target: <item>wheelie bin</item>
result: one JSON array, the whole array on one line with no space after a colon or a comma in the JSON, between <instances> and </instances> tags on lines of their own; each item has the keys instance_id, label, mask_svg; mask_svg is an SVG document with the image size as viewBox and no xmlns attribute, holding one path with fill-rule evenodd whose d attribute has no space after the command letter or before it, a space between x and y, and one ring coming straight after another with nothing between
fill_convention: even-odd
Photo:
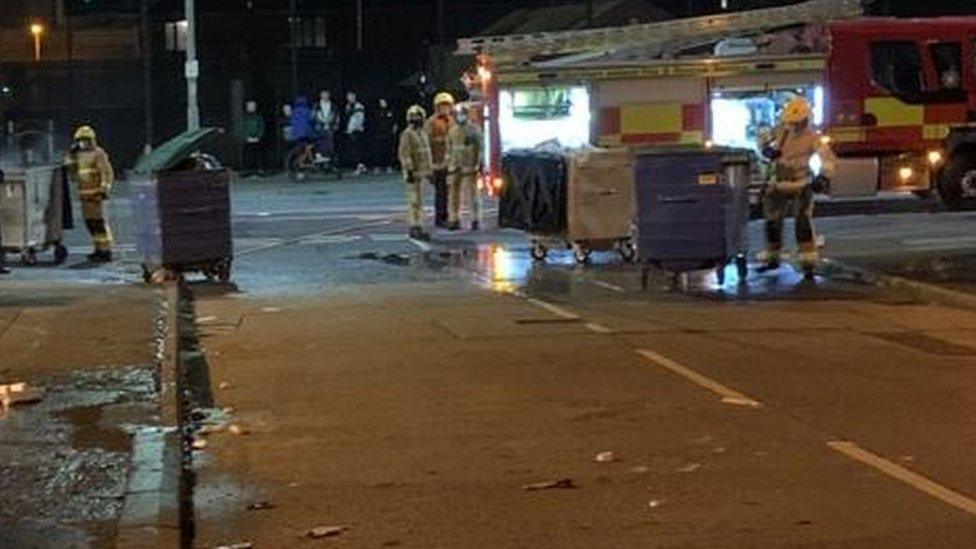
<instances>
[{"instance_id":1,"label":"wheelie bin","mask_svg":"<svg viewBox=\"0 0 976 549\"><path fill-rule=\"evenodd\" d=\"M6 168L0 187L0 233L2 253L18 253L23 264L32 266L38 263L37 253L52 249L54 264L62 264L68 258L68 251L62 242L64 229L71 228L71 217L70 198L64 167L59 165L46 165L23 168Z\"/></svg>"},{"instance_id":2,"label":"wheelie bin","mask_svg":"<svg viewBox=\"0 0 976 549\"><path fill-rule=\"evenodd\" d=\"M725 266L734 261L741 281L746 278L748 265L746 257L745 226L748 220L748 193L754 156L749 150L698 146L645 149L638 152L634 170L637 208L636 223L638 235L638 252L641 264L642 285L646 287L650 267L661 268L676 273L715 268L719 284L725 284Z\"/></svg>"},{"instance_id":3,"label":"wheelie bin","mask_svg":"<svg viewBox=\"0 0 976 549\"><path fill-rule=\"evenodd\" d=\"M167 269L180 276L187 272L201 272L208 278L226 282L230 280L233 257L230 192L232 173L211 156L200 153L200 149L222 132L216 128L204 128L184 133L165 143L139 162L134 170L137 219L137 237L144 279L148 282L157 269Z\"/></svg>"}]
</instances>

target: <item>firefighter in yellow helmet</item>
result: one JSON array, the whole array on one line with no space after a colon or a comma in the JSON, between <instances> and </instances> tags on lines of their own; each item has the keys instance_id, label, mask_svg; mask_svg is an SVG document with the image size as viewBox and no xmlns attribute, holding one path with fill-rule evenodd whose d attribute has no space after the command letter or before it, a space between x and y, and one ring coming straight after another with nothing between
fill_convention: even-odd
<instances>
[{"instance_id":1,"label":"firefighter in yellow helmet","mask_svg":"<svg viewBox=\"0 0 976 549\"><path fill-rule=\"evenodd\" d=\"M407 128L401 133L398 150L398 155L403 175L405 181L408 206L407 211L407 220L409 227L409 237L420 240L429 240L429 235L426 231L423 209L423 187L430 180L432 168L431 149L427 133L424 128L426 113L418 104L409 108L406 115L407 123Z\"/></svg>"},{"instance_id":2,"label":"firefighter in yellow helmet","mask_svg":"<svg viewBox=\"0 0 976 549\"><path fill-rule=\"evenodd\" d=\"M432 157L432 172L431 181L435 190L435 225L439 227L448 227L448 192L447 187L449 154L448 137L455 125L453 114L455 99L449 92L441 92L434 97L434 105L435 111L427 121L425 127L430 144Z\"/></svg>"},{"instance_id":3,"label":"firefighter in yellow helmet","mask_svg":"<svg viewBox=\"0 0 976 549\"><path fill-rule=\"evenodd\" d=\"M469 114L467 106L459 105L455 113L456 124L448 136L449 150L448 170L449 220L448 229L453 230L460 230L460 214L462 197L467 200L471 213L471 231L480 230L482 219L482 203L477 183L477 179L482 167L483 157L483 134L478 125L469 121Z\"/></svg>"},{"instance_id":4,"label":"firefighter in yellow helmet","mask_svg":"<svg viewBox=\"0 0 976 549\"><path fill-rule=\"evenodd\" d=\"M762 272L777 269L781 261L784 220L794 202L796 209L795 235L799 250L799 261L807 278L812 279L814 269L819 259L813 223L814 194L829 192L829 184L835 168L836 159L829 145L829 139L815 130L811 124L812 110L808 101L801 96L792 100L785 106L780 123L761 143L763 155L773 163L772 180L767 183L763 193L763 206L767 244ZM813 157L818 157L819 170L816 174L811 166Z\"/></svg>"},{"instance_id":5,"label":"firefighter in yellow helmet","mask_svg":"<svg viewBox=\"0 0 976 549\"><path fill-rule=\"evenodd\" d=\"M78 128L74 135L74 141L67 159L68 167L78 185L84 220L92 239L94 250L87 258L93 262L108 262L112 260L113 239L106 215L108 197L114 181L114 171L108 155L102 148L98 146L96 133L91 126L85 125Z\"/></svg>"}]
</instances>

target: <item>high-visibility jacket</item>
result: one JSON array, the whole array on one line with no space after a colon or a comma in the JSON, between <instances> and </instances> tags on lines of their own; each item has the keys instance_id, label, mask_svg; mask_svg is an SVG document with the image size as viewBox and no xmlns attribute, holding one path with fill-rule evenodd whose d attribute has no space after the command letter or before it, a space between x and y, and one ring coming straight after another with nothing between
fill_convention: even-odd
<instances>
[{"instance_id":1,"label":"high-visibility jacket","mask_svg":"<svg viewBox=\"0 0 976 549\"><path fill-rule=\"evenodd\" d=\"M409 127L401 133L398 151L398 155L402 170L405 178L425 178L430 176L432 170L431 149L426 132L421 129Z\"/></svg>"},{"instance_id":2,"label":"high-visibility jacket","mask_svg":"<svg viewBox=\"0 0 976 549\"><path fill-rule=\"evenodd\" d=\"M467 123L462 125L456 125L449 133L448 140L450 151L448 166L449 172L458 171L462 174L469 175L479 172L482 166L483 136L481 129L475 124Z\"/></svg>"},{"instance_id":3,"label":"high-visibility jacket","mask_svg":"<svg viewBox=\"0 0 976 549\"><path fill-rule=\"evenodd\" d=\"M432 166L433 170L446 170L449 159L448 138L449 133L457 125L451 116L436 114L428 118L424 128L428 136L432 157Z\"/></svg>"},{"instance_id":4,"label":"high-visibility jacket","mask_svg":"<svg viewBox=\"0 0 976 549\"><path fill-rule=\"evenodd\" d=\"M107 153L101 148L96 146L90 150L80 150L73 153L69 159L70 167L78 184L80 199L94 201L106 199L114 181L114 171Z\"/></svg>"},{"instance_id":5,"label":"high-visibility jacket","mask_svg":"<svg viewBox=\"0 0 976 549\"><path fill-rule=\"evenodd\" d=\"M836 157L829 144L829 140L809 126L799 130L782 124L773 131L770 145L774 147L780 151L780 156L775 162L774 169L777 189L786 192L799 192L808 182L812 175L811 160L814 155L820 156L820 173L828 178L832 177L836 167Z\"/></svg>"}]
</instances>

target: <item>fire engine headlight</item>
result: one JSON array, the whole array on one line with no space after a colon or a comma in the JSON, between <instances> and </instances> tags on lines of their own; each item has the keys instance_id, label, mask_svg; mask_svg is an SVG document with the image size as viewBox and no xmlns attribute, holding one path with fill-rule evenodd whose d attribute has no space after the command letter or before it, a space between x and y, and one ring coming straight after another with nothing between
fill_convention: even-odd
<instances>
[{"instance_id":1,"label":"fire engine headlight","mask_svg":"<svg viewBox=\"0 0 976 549\"><path fill-rule=\"evenodd\" d=\"M899 169L898 173L899 177L902 182L907 182L912 179L914 175L914 169L908 166L904 166Z\"/></svg>"},{"instance_id":2,"label":"fire engine headlight","mask_svg":"<svg viewBox=\"0 0 976 549\"><path fill-rule=\"evenodd\" d=\"M930 165L934 167L940 165L944 160L944 156L942 152L938 150L932 150L928 152L927 158Z\"/></svg>"}]
</instances>

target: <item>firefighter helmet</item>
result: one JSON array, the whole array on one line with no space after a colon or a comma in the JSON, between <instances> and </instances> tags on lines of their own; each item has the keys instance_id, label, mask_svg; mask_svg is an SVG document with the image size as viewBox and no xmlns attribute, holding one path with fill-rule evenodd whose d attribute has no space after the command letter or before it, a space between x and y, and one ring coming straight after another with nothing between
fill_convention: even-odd
<instances>
[{"instance_id":1,"label":"firefighter helmet","mask_svg":"<svg viewBox=\"0 0 976 549\"><path fill-rule=\"evenodd\" d=\"M414 120L422 120L426 119L426 112L422 106L418 105L414 105L409 107L406 113L406 118L408 122Z\"/></svg>"},{"instance_id":2,"label":"firefighter helmet","mask_svg":"<svg viewBox=\"0 0 976 549\"><path fill-rule=\"evenodd\" d=\"M811 108L809 103L804 97L797 97L786 103L782 116L782 121L787 124L797 124L808 120L811 116Z\"/></svg>"},{"instance_id":3,"label":"firefighter helmet","mask_svg":"<svg viewBox=\"0 0 976 549\"><path fill-rule=\"evenodd\" d=\"M92 141L96 141L96 132L91 126L87 125L82 125L75 130L74 137L75 140L87 139Z\"/></svg>"},{"instance_id":4,"label":"firefighter helmet","mask_svg":"<svg viewBox=\"0 0 976 549\"><path fill-rule=\"evenodd\" d=\"M437 106L444 104L452 106L455 104L455 100L452 94L448 92L441 92L436 95L434 99L434 105Z\"/></svg>"}]
</instances>

